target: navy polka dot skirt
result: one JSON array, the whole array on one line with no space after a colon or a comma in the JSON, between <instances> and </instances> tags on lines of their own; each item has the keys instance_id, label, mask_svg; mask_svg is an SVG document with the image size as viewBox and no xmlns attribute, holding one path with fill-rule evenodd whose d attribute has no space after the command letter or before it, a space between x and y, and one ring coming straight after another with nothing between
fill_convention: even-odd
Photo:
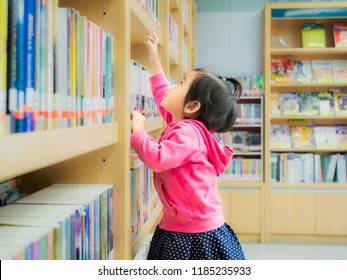
<instances>
[{"instance_id":1,"label":"navy polka dot skirt","mask_svg":"<svg viewBox=\"0 0 347 280\"><path fill-rule=\"evenodd\" d=\"M147 258L149 260L243 260L245 257L240 243L236 235L232 229L228 224L224 224L224 225L212 231L200 233L183 233L168 231L161 229L157 226L154 233L150 246Z\"/></svg>"}]
</instances>

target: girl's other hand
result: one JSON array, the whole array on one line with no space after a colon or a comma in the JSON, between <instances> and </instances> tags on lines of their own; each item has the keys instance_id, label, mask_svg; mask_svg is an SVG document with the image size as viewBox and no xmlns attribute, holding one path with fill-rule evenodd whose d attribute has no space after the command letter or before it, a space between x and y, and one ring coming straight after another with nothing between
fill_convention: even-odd
<instances>
[{"instance_id":1,"label":"girl's other hand","mask_svg":"<svg viewBox=\"0 0 347 280\"><path fill-rule=\"evenodd\" d=\"M137 111L133 111L132 114L132 133L134 133L140 130L144 129L145 125L145 118L142 114Z\"/></svg>"}]
</instances>

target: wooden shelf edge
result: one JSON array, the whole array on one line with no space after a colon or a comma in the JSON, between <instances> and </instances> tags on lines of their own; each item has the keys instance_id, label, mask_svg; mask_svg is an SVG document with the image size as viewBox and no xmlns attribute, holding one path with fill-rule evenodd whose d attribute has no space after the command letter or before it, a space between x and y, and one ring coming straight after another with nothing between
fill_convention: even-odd
<instances>
[{"instance_id":1,"label":"wooden shelf edge","mask_svg":"<svg viewBox=\"0 0 347 280\"><path fill-rule=\"evenodd\" d=\"M218 187L223 188L246 188L244 189L251 188L261 188L265 186L265 183L261 181L262 182L248 181L249 182L242 181L236 182L238 181L219 181L218 183Z\"/></svg>"},{"instance_id":2,"label":"wooden shelf edge","mask_svg":"<svg viewBox=\"0 0 347 280\"><path fill-rule=\"evenodd\" d=\"M327 48L273 48L270 50L272 55L317 55L342 54L346 55L347 53L347 49L345 48L325 47Z\"/></svg>"},{"instance_id":3,"label":"wooden shelf edge","mask_svg":"<svg viewBox=\"0 0 347 280\"><path fill-rule=\"evenodd\" d=\"M132 254L134 257L141 246L143 241L146 237L150 231L150 229L154 226L157 219L161 213L162 211L162 205L163 204L159 203L158 204L153 211L151 215L133 241L132 240L131 247Z\"/></svg>"},{"instance_id":4,"label":"wooden shelf edge","mask_svg":"<svg viewBox=\"0 0 347 280\"><path fill-rule=\"evenodd\" d=\"M114 144L118 143L118 123L112 123L85 127L81 127L61 129L57 129L49 131L15 134L0 138L0 159L6 159L6 161L0 160L0 181L8 179L61 162L92 151Z\"/></svg>"},{"instance_id":5,"label":"wooden shelf edge","mask_svg":"<svg viewBox=\"0 0 347 280\"><path fill-rule=\"evenodd\" d=\"M337 190L335 189L347 190L347 184L345 183L299 183L271 182L270 185L271 189L275 188L278 189L285 189L283 190L290 189L319 189L330 190L328 189Z\"/></svg>"},{"instance_id":6,"label":"wooden shelf edge","mask_svg":"<svg viewBox=\"0 0 347 280\"><path fill-rule=\"evenodd\" d=\"M147 118L146 121L145 126L145 130L148 132L154 131L160 129L164 127L163 120L163 118L161 117L155 117L151 118Z\"/></svg>"}]
</instances>

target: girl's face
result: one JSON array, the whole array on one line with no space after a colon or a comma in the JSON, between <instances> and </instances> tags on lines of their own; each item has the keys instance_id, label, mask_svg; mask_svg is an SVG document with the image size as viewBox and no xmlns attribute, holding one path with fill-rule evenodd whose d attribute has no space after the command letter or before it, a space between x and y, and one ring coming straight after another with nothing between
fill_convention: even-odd
<instances>
[{"instance_id":1,"label":"girl's face","mask_svg":"<svg viewBox=\"0 0 347 280\"><path fill-rule=\"evenodd\" d=\"M184 106L184 100L190 87L196 76L196 72L192 71L184 76L180 83L170 88L166 94L161 102L161 106L162 106L172 114L174 121L177 121L183 119L184 113L190 113L189 103Z\"/></svg>"}]
</instances>

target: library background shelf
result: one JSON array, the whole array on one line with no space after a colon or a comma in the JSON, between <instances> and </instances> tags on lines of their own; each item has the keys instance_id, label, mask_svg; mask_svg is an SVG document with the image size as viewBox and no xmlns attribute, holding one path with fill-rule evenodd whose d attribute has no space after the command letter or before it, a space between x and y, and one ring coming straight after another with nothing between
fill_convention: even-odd
<instances>
[{"instance_id":1,"label":"library background shelf","mask_svg":"<svg viewBox=\"0 0 347 280\"><path fill-rule=\"evenodd\" d=\"M265 60L265 111L264 126L269 128L273 125L305 126L340 125L347 125L346 117L335 114L331 116L271 115L271 95L293 92L318 92L347 87L346 83L309 83L305 84L285 83L274 83L271 78L271 57L291 56L295 60L327 60L346 59L347 48L335 48L333 32L334 23L347 24L347 16L344 3L329 3L296 3L266 4L264 9L265 31L265 46L264 50ZM268 242L273 241L288 242L292 241L301 242L325 242L338 243L347 241L347 228L344 219L347 202L347 192L346 183L328 182L321 183L277 182L273 181L272 165L273 155L280 155L292 153L295 155L310 154L321 156L327 156L335 154L346 154L346 149L342 148L301 148L271 148L271 140L270 129L266 129L264 150L265 166L264 174L265 192L262 203L264 207L264 241ZM302 48L302 39L301 28L303 23L323 23L326 40L326 48ZM316 16L306 16L312 9L322 11ZM338 14L331 13L338 10Z\"/></svg>"}]
</instances>

